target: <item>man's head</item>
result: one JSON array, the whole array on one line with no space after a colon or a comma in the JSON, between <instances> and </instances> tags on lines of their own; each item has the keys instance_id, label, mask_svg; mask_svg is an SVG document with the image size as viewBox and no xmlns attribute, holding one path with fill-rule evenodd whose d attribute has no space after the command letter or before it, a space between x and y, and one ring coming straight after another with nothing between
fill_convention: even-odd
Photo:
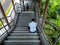
<instances>
[{"instance_id":1,"label":"man's head","mask_svg":"<svg viewBox=\"0 0 60 45\"><path fill-rule=\"evenodd\" d=\"M34 17L31 21L35 21Z\"/></svg>"}]
</instances>

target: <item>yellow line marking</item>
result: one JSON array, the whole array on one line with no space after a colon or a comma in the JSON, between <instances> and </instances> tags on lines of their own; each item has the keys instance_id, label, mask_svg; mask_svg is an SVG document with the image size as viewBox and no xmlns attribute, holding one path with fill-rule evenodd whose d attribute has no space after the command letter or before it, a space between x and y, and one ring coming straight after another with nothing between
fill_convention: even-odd
<instances>
[{"instance_id":1,"label":"yellow line marking","mask_svg":"<svg viewBox=\"0 0 60 45\"><path fill-rule=\"evenodd\" d=\"M11 8L12 8L13 4L12 6L12 1L11 3L7 9L5 13L6 15L7 17L9 13Z\"/></svg>"}]
</instances>

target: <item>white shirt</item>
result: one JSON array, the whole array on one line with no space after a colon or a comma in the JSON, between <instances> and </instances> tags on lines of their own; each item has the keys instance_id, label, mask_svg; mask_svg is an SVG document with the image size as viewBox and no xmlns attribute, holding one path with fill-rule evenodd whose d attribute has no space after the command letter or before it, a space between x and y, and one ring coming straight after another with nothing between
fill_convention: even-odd
<instances>
[{"instance_id":1,"label":"white shirt","mask_svg":"<svg viewBox=\"0 0 60 45\"><path fill-rule=\"evenodd\" d=\"M37 23L32 21L31 24L30 22L28 26L30 27L30 31L33 32L35 32L36 31Z\"/></svg>"}]
</instances>

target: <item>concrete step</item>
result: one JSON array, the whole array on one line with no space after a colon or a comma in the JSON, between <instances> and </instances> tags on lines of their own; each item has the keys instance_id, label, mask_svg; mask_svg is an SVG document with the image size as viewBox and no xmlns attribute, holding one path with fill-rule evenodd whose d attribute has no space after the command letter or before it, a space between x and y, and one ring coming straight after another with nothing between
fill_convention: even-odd
<instances>
[{"instance_id":1,"label":"concrete step","mask_svg":"<svg viewBox=\"0 0 60 45\"><path fill-rule=\"evenodd\" d=\"M23 12L22 13L34 14L34 12L32 11L25 11Z\"/></svg>"},{"instance_id":2,"label":"concrete step","mask_svg":"<svg viewBox=\"0 0 60 45\"><path fill-rule=\"evenodd\" d=\"M12 31L12 33L29 33L29 31Z\"/></svg>"},{"instance_id":3,"label":"concrete step","mask_svg":"<svg viewBox=\"0 0 60 45\"><path fill-rule=\"evenodd\" d=\"M40 45L40 40L5 40L4 43L4 45Z\"/></svg>"},{"instance_id":4,"label":"concrete step","mask_svg":"<svg viewBox=\"0 0 60 45\"><path fill-rule=\"evenodd\" d=\"M14 29L28 29L28 27L18 27L18 26Z\"/></svg>"},{"instance_id":5,"label":"concrete step","mask_svg":"<svg viewBox=\"0 0 60 45\"><path fill-rule=\"evenodd\" d=\"M14 29L16 32L16 30L19 31L28 31L28 29Z\"/></svg>"},{"instance_id":6,"label":"concrete step","mask_svg":"<svg viewBox=\"0 0 60 45\"><path fill-rule=\"evenodd\" d=\"M38 36L38 34L36 33L12 33L9 35L14 36Z\"/></svg>"},{"instance_id":7,"label":"concrete step","mask_svg":"<svg viewBox=\"0 0 60 45\"><path fill-rule=\"evenodd\" d=\"M8 36L7 39L10 40L38 40L39 38L39 36Z\"/></svg>"}]
</instances>

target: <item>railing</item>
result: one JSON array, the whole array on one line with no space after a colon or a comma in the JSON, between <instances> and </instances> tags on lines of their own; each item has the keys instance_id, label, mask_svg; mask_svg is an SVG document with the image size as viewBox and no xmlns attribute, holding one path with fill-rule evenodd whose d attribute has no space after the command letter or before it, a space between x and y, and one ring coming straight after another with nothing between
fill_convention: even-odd
<instances>
[{"instance_id":1,"label":"railing","mask_svg":"<svg viewBox=\"0 0 60 45\"><path fill-rule=\"evenodd\" d=\"M0 37L7 32L8 33L9 28L7 24L8 23L6 23L4 18L0 18L0 26L1 24L0 30L1 34L0 32ZM10 27L11 27L15 26L14 22L15 24L15 19L12 17L13 9L12 9L11 13L8 17L7 15L7 19L9 23ZM15 14L15 15L19 13L17 12L18 10L18 6ZM9 20L10 18L10 22ZM15 17L15 16L14 15L14 17Z\"/></svg>"},{"instance_id":2,"label":"railing","mask_svg":"<svg viewBox=\"0 0 60 45\"><path fill-rule=\"evenodd\" d=\"M15 28L18 21L18 16L20 15L20 11L19 13L18 10L16 12L14 17L12 16L13 14L12 15L13 11L13 9L8 17L7 15L7 19L9 23L10 27L10 29L7 24L6 22L6 25L4 21L6 20L4 18L0 18L0 21L3 26L1 26L0 31L2 34L0 36L0 44L2 44L2 43L9 33ZM12 19L10 20L10 22L8 18ZM3 21L3 19L4 19L4 20ZM3 33L3 31L4 31L4 32Z\"/></svg>"},{"instance_id":3,"label":"railing","mask_svg":"<svg viewBox=\"0 0 60 45\"><path fill-rule=\"evenodd\" d=\"M42 45L55 45L57 44L59 37L60 39L60 33L58 36L55 40L53 44L51 44L50 40L49 39L45 33L43 27L41 26L42 22L42 17L39 16L39 14L38 9L39 11L38 7L38 5L35 11L37 12L35 12L36 14L36 20L38 24L38 29L41 40L43 43ZM60 28L58 27L54 24L46 20L45 22L52 26L53 27L58 30L60 30Z\"/></svg>"},{"instance_id":4,"label":"railing","mask_svg":"<svg viewBox=\"0 0 60 45\"><path fill-rule=\"evenodd\" d=\"M9 32L7 31L9 28L7 24L8 23L6 23L4 18L0 18L0 22L1 24L0 31L1 31L0 38L4 33L8 32L7 33ZM10 20L9 24L12 24L10 23L14 24L12 23L14 20L12 20L13 19L11 15L12 14L11 12L10 16L7 17L7 19L10 18L11 20ZM10 26L11 28L11 25ZM14 25L12 25L12 26L13 26Z\"/></svg>"},{"instance_id":5,"label":"railing","mask_svg":"<svg viewBox=\"0 0 60 45\"><path fill-rule=\"evenodd\" d=\"M16 12L19 11L17 12L22 12L23 10L23 5L20 5L20 4L16 2L15 4L15 8ZM20 9L19 10L19 8L20 8ZM17 9L17 10L16 11L16 9Z\"/></svg>"},{"instance_id":6,"label":"railing","mask_svg":"<svg viewBox=\"0 0 60 45\"><path fill-rule=\"evenodd\" d=\"M47 23L58 30L60 30L60 28L55 25L54 23L48 21L48 20L44 21Z\"/></svg>"},{"instance_id":7,"label":"railing","mask_svg":"<svg viewBox=\"0 0 60 45\"><path fill-rule=\"evenodd\" d=\"M55 40L53 44L51 44L50 40L49 39L45 33L43 27L41 26L42 22L42 16L41 18L39 14L38 10L39 12L38 6L36 6L35 13L36 16L36 20L38 24L38 29L41 40L42 43L43 41L43 44L42 45L56 45L60 37L60 33L58 36ZM58 30L60 30L60 28L58 27L54 24L46 20L45 22L52 26L53 27Z\"/></svg>"},{"instance_id":8,"label":"railing","mask_svg":"<svg viewBox=\"0 0 60 45\"><path fill-rule=\"evenodd\" d=\"M58 31L60 31L60 28L55 25L54 23L50 22L47 20L45 22L54 28ZM55 40L53 44L54 45L56 45L59 40L60 36L60 33L57 38Z\"/></svg>"},{"instance_id":9,"label":"railing","mask_svg":"<svg viewBox=\"0 0 60 45\"><path fill-rule=\"evenodd\" d=\"M4 33L1 31L4 27L5 31L7 29L5 27L8 25L4 25L2 19L5 19L3 18L0 19L1 23L1 28L0 29L1 33ZM1 37L3 34L0 34L0 38ZM6 31L6 32L7 32L8 31Z\"/></svg>"},{"instance_id":10,"label":"railing","mask_svg":"<svg viewBox=\"0 0 60 45\"><path fill-rule=\"evenodd\" d=\"M42 25L41 27L42 22L42 18L40 16L38 11L39 11L37 4L36 7L35 11L36 15L36 20L38 24L38 29L39 35L42 45L51 45L48 39L47 38L46 33L45 35Z\"/></svg>"}]
</instances>

